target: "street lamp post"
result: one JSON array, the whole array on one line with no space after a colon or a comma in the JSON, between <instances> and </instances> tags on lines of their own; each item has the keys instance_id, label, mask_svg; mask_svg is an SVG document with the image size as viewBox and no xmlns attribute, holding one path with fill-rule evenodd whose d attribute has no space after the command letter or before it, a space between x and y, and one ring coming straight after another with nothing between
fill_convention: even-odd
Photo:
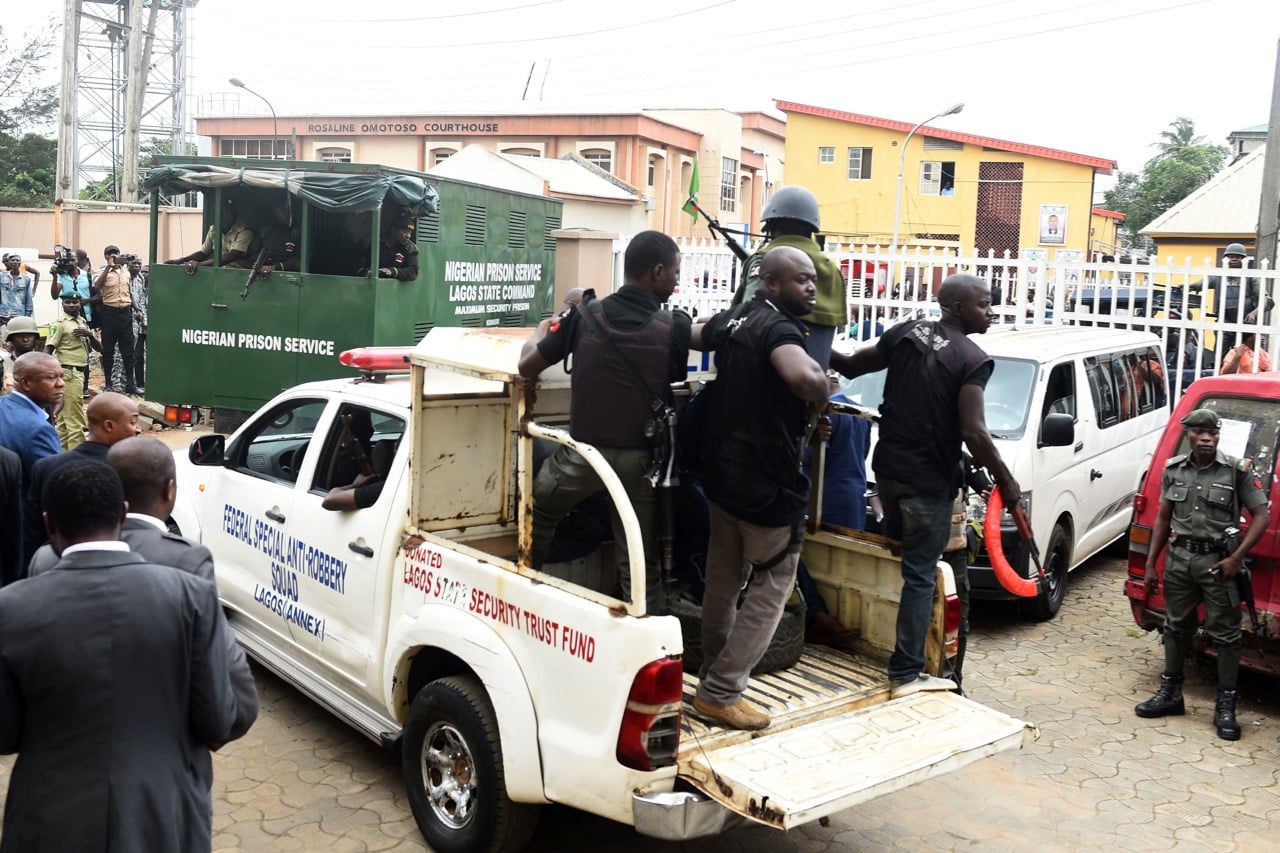
<instances>
[{"instance_id":1,"label":"street lamp post","mask_svg":"<svg viewBox=\"0 0 1280 853\"><path fill-rule=\"evenodd\" d=\"M958 103L953 106L916 124L908 133L901 146L897 179L891 247L890 246L891 255L896 253L898 246L900 216L904 182L905 156L910 139L923 126L936 119L961 112L964 107L964 103Z\"/></svg>"},{"instance_id":2,"label":"street lamp post","mask_svg":"<svg viewBox=\"0 0 1280 853\"><path fill-rule=\"evenodd\" d=\"M262 95L246 86L243 81L237 78L230 78L229 83L235 87L243 89L259 98L267 105L273 120L272 160L276 159L275 154L277 142L279 138L277 117L273 107L269 101ZM288 146L286 143L286 155L288 155Z\"/></svg>"}]
</instances>

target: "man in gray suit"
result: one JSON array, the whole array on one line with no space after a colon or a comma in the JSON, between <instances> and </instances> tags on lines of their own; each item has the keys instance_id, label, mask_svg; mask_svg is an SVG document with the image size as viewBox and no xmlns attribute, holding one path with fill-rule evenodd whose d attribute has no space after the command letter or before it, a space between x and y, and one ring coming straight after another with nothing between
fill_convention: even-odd
<instances>
[{"instance_id":1,"label":"man in gray suit","mask_svg":"<svg viewBox=\"0 0 1280 853\"><path fill-rule=\"evenodd\" d=\"M194 575L147 563L118 539L125 508L122 485L114 470L99 462L78 461L60 468L45 486L44 501L47 529L61 558L51 571L0 590L0 753L18 753L8 788L0 853L95 850L177 853L211 850L211 795L198 767L200 759L230 739L237 719L227 627L213 584Z\"/></svg>"},{"instance_id":2,"label":"man in gray suit","mask_svg":"<svg viewBox=\"0 0 1280 853\"><path fill-rule=\"evenodd\" d=\"M175 568L214 583L214 561L208 548L168 531L166 521L172 513L176 499L176 471L172 452L156 439L146 436L135 436L113 443L106 455L106 462L119 475L128 509L119 535L130 551L151 563ZM244 655L232 632L227 631L228 655L232 668L232 683L237 703L238 714L229 739L237 739L245 733L256 718L259 707L255 684ZM28 574L33 577L55 567L60 557L51 545L46 544L36 552L28 568ZM208 783L212 785L212 763L206 754L201 761L201 769Z\"/></svg>"}]
</instances>

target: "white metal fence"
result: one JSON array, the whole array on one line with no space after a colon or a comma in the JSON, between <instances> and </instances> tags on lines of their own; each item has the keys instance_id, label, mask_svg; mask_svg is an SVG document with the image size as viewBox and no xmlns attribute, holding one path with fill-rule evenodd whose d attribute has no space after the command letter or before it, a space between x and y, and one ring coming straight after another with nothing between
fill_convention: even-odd
<instances>
[{"instance_id":1,"label":"white metal fence","mask_svg":"<svg viewBox=\"0 0 1280 853\"><path fill-rule=\"evenodd\" d=\"M1231 345L1243 334L1259 334L1257 349L1267 349L1273 364L1280 364L1279 309L1258 312L1255 322L1245 323L1247 309L1255 304L1270 306L1280 299L1277 270L1212 266L1212 261L1174 263L1172 258L1124 262L1088 261L1067 256L1011 258L936 250L907 249L891 255L886 247L827 245L827 252L837 264L849 290L850 323L837 337L862 341L901 319L936 314L935 294L944 277L957 272L975 273L991 283L999 323L1088 325L1149 330L1161 338L1165 352L1171 404L1194 378L1216 372ZM682 262L679 286L670 303L703 318L728 306L739 283L741 265L725 244L704 240L681 240ZM623 282L621 257L627 242L622 239L615 248L615 289Z\"/></svg>"}]
</instances>

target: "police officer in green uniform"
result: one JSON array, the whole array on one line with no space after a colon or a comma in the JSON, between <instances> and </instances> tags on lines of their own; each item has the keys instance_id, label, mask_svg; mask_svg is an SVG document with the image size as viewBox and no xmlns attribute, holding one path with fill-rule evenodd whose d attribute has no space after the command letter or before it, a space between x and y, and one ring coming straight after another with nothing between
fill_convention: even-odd
<instances>
[{"instance_id":1,"label":"police officer in green uniform","mask_svg":"<svg viewBox=\"0 0 1280 853\"><path fill-rule=\"evenodd\" d=\"M761 262L766 252L781 246L793 247L805 253L813 263L817 274L815 284L817 300L812 312L800 321L808 330L805 350L825 371L830 366L832 345L837 328L848 324L847 288L837 266L812 236L821 230L817 199L811 191L799 186L788 186L776 190L760 216L767 239L745 263L742 280L744 284L734 295L733 305L750 302L759 284Z\"/></svg>"},{"instance_id":2,"label":"police officer in green uniform","mask_svg":"<svg viewBox=\"0 0 1280 853\"><path fill-rule=\"evenodd\" d=\"M260 272L264 275L269 275L273 271L300 271L300 230L290 204L282 202L273 206L272 211L273 219L260 232L261 247L266 250Z\"/></svg>"},{"instance_id":3,"label":"police officer in green uniform","mask_svg":"<svg viewBox=\"0 0 1280 853\"><path fill-rule=\"evenodd\" d=\"M1163 475L1161 502L1146 563L1145 580L1149 596L1157 587L1156 562L1160 551L1169 543L1164 575L1164 593L1167 615L1164 631L1165 666L1157 694L1134 708L1137 716L1151 718L1186 713L1182 693L1184 660L1192 649L1192 639L1197 626L1197 604L1205 603L1205 631L1215 642L1218 658L1218 686L1214 722L1219 738L1238 741L1242 733L1235 716L1241 633L1241 604L1235 579L1244 558L1263 534L1270 520L1266 497L1255 480L1248 459L1238 460L1218 451L1220 420L1212 410L1196 409L1180 420L1187 430L1191 453L1169 459ZM1226 534L1239 523L1241 506L1249 510L1250 526L1242 538Z\"/></svg>"},{"instance_id":4,"label":"police officer in green uniform","mask_svg":"<svg viewBox=\"0 0 1280 853\"><path fill-rule=\"evenodd\" d=\"M379 278L391 278L404 282L415 281L419 274L419 251L413 236L414 220L412 216L401 215L394 218L380 240L377 273ZM362 244L363 258L367 259L369 255L367 244ZM362 269L358 274L362 276L367 274L367 269Z\"/></svg>"}]
</instances>

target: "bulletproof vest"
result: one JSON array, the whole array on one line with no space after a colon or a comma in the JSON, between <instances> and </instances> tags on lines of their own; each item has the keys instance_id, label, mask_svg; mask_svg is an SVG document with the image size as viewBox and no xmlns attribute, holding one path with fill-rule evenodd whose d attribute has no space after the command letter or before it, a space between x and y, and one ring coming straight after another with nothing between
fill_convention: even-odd
<instances>
[{"instance_id":1,"label":"bulletproof vest","mask_svg":"<svg viewBox=\"0 0 1280 853\"><path fill-rule=\"evenodd\" d=\"M594 324L583 319L578 322L579 336L574 348L571 393L570 432L575 439L603 447L622 448L644 448L652 445L645 435L645 423L655 416L653 401L667 402L670 396L669 358L673 321L667 311L655 311L645 325L630 331L619 330L610 324L599 300L586 300L577 309L591 314ZM643 381L645 387L640 388L633 374Z\"/></svg>"},{"instance_id":2,"label":"bulletproof vest","mask_svg":"<svg viewBox=\"0 0 1280 853\"><path fill-rule=\"evenodd\" d=\"M770 363L770 356L764 350L767 333L776 323L799 323L775 309L764 299L754 299L734 309L734 317L728 323L736 324L726 346L721 348L718 358L721 366L716 375L717 397L724 403L712 407L708 417L707 428L710 435L724 437L736 432L762 443L780 442L789 446L804 431L804 405L787 388ZM763 416L745 419L736 413L753 408ZM730 362L739 369L725 369L726 362Z\"/></svg>"}]
</instances>

